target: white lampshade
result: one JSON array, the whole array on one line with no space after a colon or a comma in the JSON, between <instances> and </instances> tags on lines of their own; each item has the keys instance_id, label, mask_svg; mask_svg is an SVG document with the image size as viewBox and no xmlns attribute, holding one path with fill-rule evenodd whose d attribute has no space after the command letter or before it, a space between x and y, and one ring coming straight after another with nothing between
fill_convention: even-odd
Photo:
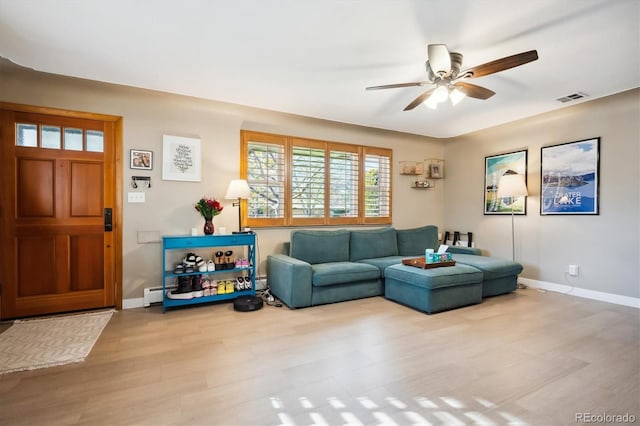
<instances>
[{"instance_id":1,"label":"white lampshade","mask_svg":"<svg viewBox=\"0 0 640 426\"><path fill-rule=\"evenodd\" d=\"M251 196L251 191L249 186L246 180L242 179L237 179L231 181L226 192L225 199L247 199Z\"/></svg>"},{"instance_id":2,"label":"white lampshade","mask_svg":"<svg viewBox=\"0 0 640 426\"><path fill-rule=\"evenodd\" d=\"M498 186L497 196L500 198L509 197L515 198L528 195L528 193L524 177L525 175L517 174L509 170L501 177Z\"/></svg>"}]
</instances>

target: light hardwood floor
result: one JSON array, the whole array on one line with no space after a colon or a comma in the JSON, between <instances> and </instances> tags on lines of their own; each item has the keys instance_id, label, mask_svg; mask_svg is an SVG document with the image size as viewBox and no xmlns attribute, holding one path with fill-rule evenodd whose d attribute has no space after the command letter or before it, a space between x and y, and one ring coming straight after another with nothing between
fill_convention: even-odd
<instances>
[{"instance_id":1,"label":"light hardwood floor","mask_svg":"<svg viewBox=\"0 0 640 426\"><path fill-rule=\"evenodd\" d=\"M380 297L296 310L268 307L252 313L236 313L228 303L170 311L163 315L159 307L116 312L85 363L0 376L0 424L5 425L319 425L506 424L553 425L576 424L576 413L596 415L633 415L640 423L640 314L637 309L529 289L489 299L478 305L428 316Z\"/></svg>"}]
</instances>

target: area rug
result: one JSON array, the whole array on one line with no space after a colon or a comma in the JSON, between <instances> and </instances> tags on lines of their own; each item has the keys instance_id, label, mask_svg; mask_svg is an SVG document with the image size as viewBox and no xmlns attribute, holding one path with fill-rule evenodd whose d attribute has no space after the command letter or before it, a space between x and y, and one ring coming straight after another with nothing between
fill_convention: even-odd
<instances>
[{"instance_id":1,"label":"area rug","mask_svg":"<svg viewBox=\"0 0 640 426\"><path fill-rule=\"evenodd\" d=\"M0 375L18 371L37 369L81 362L87 357L104 328L112 316L113 311L98 312L66 316L27 320L16 320L9 329L0 334Z\"/></svg>"}]
</instances>

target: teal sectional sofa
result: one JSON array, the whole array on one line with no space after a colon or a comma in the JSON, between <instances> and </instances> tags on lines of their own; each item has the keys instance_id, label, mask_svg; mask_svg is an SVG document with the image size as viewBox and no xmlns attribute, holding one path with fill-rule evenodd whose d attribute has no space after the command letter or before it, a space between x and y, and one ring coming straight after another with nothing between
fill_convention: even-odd
<instances>
[{"instance_id":1,"label":"teal sectional sofa","mask_svg":"<svg viewBox=\"0 0 640 426\"><path fill-rule=\"evenodd\" d=\"M267 257L267 280L273 295L291 308L299 308L381 295L385 294L385 271L388 267L401 264L404 258L423 256L426 248L438 249L439 245L437 226L430 225L424 227L400 230L390 227L368 230L295 230L291 232L291 241L286 245L287 254L275 254ZM482 297L512 292L517 286L517 276L522 270L522 266L514 262L481 256L480 249L456 246L448 248L458 264L464 264L482 272Z\"/></svg>"}]
</instances>

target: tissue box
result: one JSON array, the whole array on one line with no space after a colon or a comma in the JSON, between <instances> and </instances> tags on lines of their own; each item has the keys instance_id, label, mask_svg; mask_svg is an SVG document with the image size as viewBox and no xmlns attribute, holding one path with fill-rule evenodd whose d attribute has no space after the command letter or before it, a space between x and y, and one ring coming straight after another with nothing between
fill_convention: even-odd
<instances>
[{"instance_id":1,"label":"tissue box","mask_svg":"<svg viewBox=\"0 0 640 426\"><path fill-rule=\"evenodd\" d=\"M427 253L426 256L426 262L429 263L447 262L452 260L452 256L451 253Z\"/></svg>"}]
</instances>

